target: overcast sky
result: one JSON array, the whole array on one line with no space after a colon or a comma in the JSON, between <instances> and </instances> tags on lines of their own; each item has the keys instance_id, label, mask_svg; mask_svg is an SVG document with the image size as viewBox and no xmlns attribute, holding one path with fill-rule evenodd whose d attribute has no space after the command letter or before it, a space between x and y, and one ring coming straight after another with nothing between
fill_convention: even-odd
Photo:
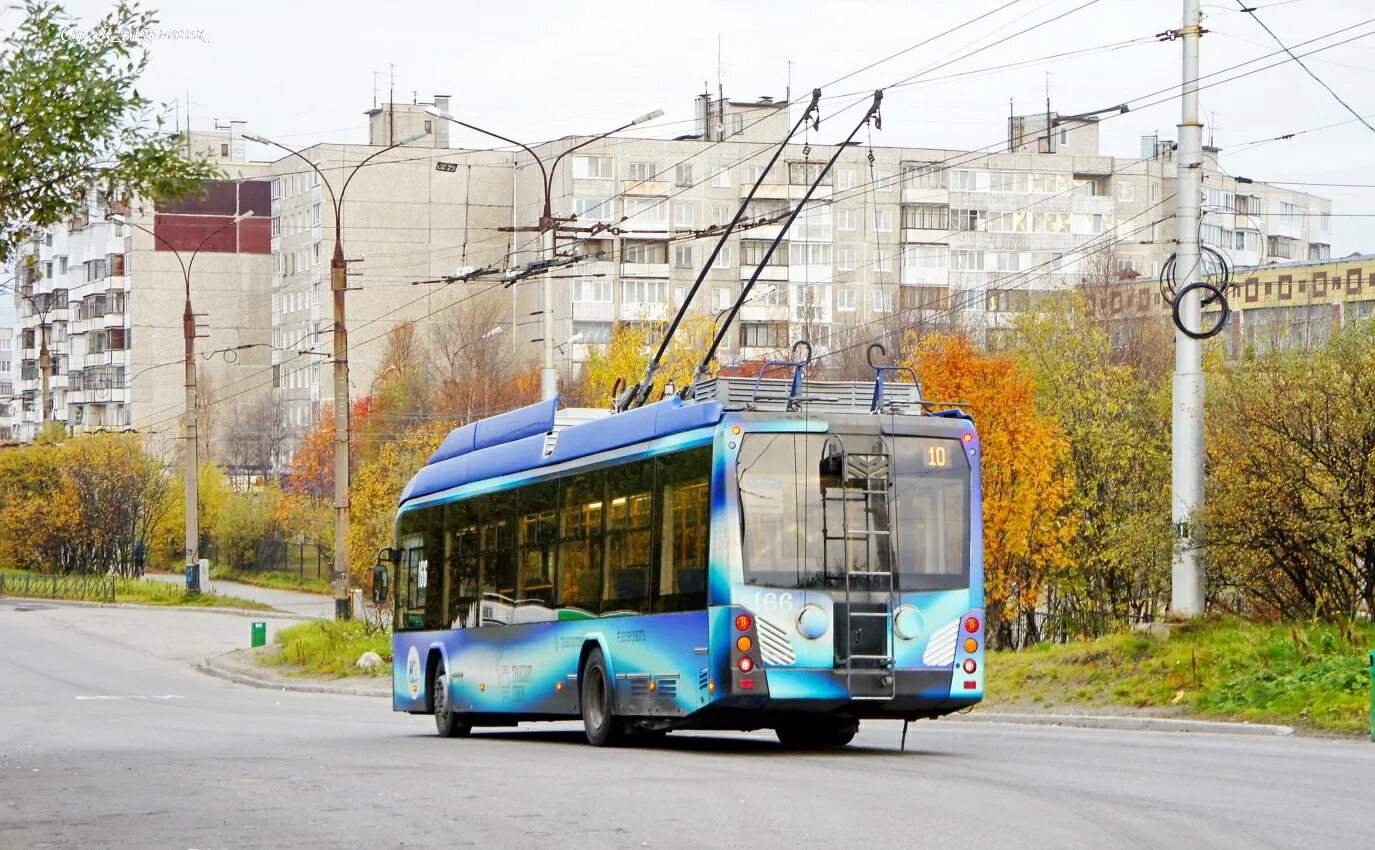
<instances>
[{"instance_id":1,"label":"overcast sky","mask_svg":"<svg viewBox=\"0 0 1375 850\"><path fill-rule=\"evenodd\" d=\"M891 84L1061 14L1066 16L928 74L930 78L1034 59L1017 68L903 87L888 93L875 143L977 148L1005 139L1009 100L1020 112L1044 109L1048 74L1053 108L1062 113L1084 112L1136 99L1141 108L1103 122L1103 153L1135 157L1143 133L1175 137L1178 100L1146 108L1144 96L1179 83L1180 44L1154 41L1072 57L1043 57L1149 37L1179 25L1180 4L1174 0L795 0L599 3L511 0L499 2L298 2L166 0L156 5L164 32L150 44L153 60L144 89L158 101L189 103L194 128L232 119L247 120L252 131L302 146L317 141L367 141L364 111L385 97L393 62L397 101L449 93L457 116L525 141L607 129L657 107L667 114L648 133L668 137L691 131L692 99L719 75L730 98L783 97L790 78L794 94L807 91L970 20L972 24L825 89L824 94L851 93ZM1360 124L1292 62L1202 91L1207 137L1223 148L1223 165L1230 173L1268 180L1375 184L1375 133ZM1375 4L1369 0L1248 0L1272 29L1291 45L1372 20L1296 52L1365 34L1370 36L1312 55L1308 65L1362 114L1375 114ZM1219 71L1279 49L1234 0L1214 0L1204 4L1203 72ZM1334 255L1375 248L1375 189L1311 187L1334 199ZM1241 144L1342 121L1350 123L1284 141L1241 148ZM848 132L854 111L815 134L818 141L833 141ZM70 9L81 18L98 15L109 5L95 0L71 0ZM489 146L481 136L454 135L454 143ZM1230 76L1280 60L1274 57L1219 76ZM829 102L822 118L852 99Z\"/></svg>"}]
</instances>

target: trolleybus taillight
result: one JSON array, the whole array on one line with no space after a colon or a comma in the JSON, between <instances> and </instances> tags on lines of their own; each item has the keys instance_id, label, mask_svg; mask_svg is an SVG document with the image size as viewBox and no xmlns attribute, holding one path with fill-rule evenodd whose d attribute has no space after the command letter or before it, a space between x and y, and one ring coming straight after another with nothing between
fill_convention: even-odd
<instances>
[{"instance_id":1,"label":"trolleybus taillight","mask_svg":"<svg viewBox=\"0 0 1375 850\"><path fill-rule=\"evenodd\" d=\"M752 647L752 642L748 636L741 635L736 642L736 646L739 651L743 653L748 652Z\"/></svg>"},{"instance_id":2,"label":"trolleybus taillight","mask_svg":"<svg viewBox=\"0 0 1375 850\"><path fill-rule=\"evenodd\" d=\"M748 673L752 671L754 664L748 656L739 658L737 665L739 669L742 673Z\"/></svg>"},{"instance_id":3,"label":"trolleybus taillight","mask_svg":"<svg viewBox=\"0 0 1375 850\"><path fill-rule=\"evenodd\" d=\"M972 637L965 639L963 646L966 653L974 653L978 648L978 643L976 639Z\"/></svg>"},{"instance_id":4,"label":"trolleybus taillight","mask_svg":"<svg viewBox=\"0 0 1375 850\"><path fill-rule=\"evenodd\" d=\"M972 674L976 672L977 668L977 663L972 657L964 660L962 667L967 674Z\"/></svg>"},{"instance_id":5,"label":"trolleybus taillight","mask_svg":"<svg viewBox=\"0 0 1375 850\"><path fill-rule=\"evenodd\" d=\"M747 614L740 614L735 619L735 626L740 632L748 631L752 625L752 618Z\"/></svg>"},{"instance_id":6,"label":"trolleybus taillight","mask_svg":"<svg viewBox=\"0 0 1375 850\"><path fill-rule=\"evenodd\" d=\"M978 631L980 624L978 617L970 616L964 620L964 627L967 632L974 633Z\"/></svg>"}]
</instances>

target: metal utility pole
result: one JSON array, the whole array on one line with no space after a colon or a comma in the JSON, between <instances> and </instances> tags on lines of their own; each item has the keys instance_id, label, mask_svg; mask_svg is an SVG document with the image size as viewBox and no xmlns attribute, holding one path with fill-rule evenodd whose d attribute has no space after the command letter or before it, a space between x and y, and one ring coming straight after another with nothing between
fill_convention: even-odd
<instances>
[{"instance_id":1,"label":"metal utility pole","mask_svg":"<svg viewBox=\"0 0 1375 850\"><path fill-rule=\"evenodd\" d=\"M552 213L552 181L559 162L570 153L625 129L657 119L663 115L662 110L655 110L614 129L586 139L561 152L547 169L542 158L525 144L465 122L436 107L427 107L424 111L433 116L521 148L532 157L540 170L543 193L543 206L537 229L541 235L541 259L547 261L555 259L558 221ZM554 399L558 393L553 326L553 284L550 276L545 273L543 283L543 325L541 383L541 400Z\"/></svg>"},{"instance_id":2,"label":"metal utility pole","mask_svg":"<svg viewBox=\"0 0 1375 850\"><path fill-rule=\"evenodd\" d=\"M1171 613L1184 619L1204 613L1204 547L1199 515L1204 502L1204 383L1201 342L1176 328L1176 358L1172 397L1172 519L1178 537L1173 555ZM1182 289L1202 275L1199 233L1202 185L1202 125L1199 119L1198 90L1201 21L1200 0L1183 0L1183 21L1178 33L1182 46L1181 122L1178 127L1176 214L1178 288ZM1202 293L1196 289L1182 293L1178 317L1186 327L1200 327Z\"/></svg>"},{"instance_id":3,"label":"metal utility pole","mask_svg":"<svg viewBox=\"0 0 1375 850\"><path fill-rule=\"evenodd\" d=\"M184 415L184 500L185 519L184 550L186 567L196 567L199 561L199 526L198 481L199 452L198 441L197 380L195 361L195 340L197 336L197 324L191 301L191 272L196 258L213 237L255 214L253 210L247 210L232 217L230 221L207 234L191 253L189 259L183 257L179 250L152 230L123 217L106 216L111 219L138 229L160 242L177 258L182 270L184 282L184 306L183 313L185 410Z\"/></svg>"},{"instance_id":4,"label":"metal utility pole","mask_svg":"<svg viewBox=\"0 0 1375 850\"><path fill-rule=\"evenodd\" d=\"M329 193L334 215L334 245L331 263L331 284L333 312L334 448L334 538L333 585L336 607L336 619L347 620L352 616L349 582L348 532L350 521L350 402L348 368L348 346L345 305L348 263L342 245L342 211L347 189L354 176L374 158L393 149L426 137L428 133L420 131L369 154L349 172L337 194L319 167L300 151L261 136L245 134L247 140L279 148L301 160L316 173Z\"/></svg>"}]
</instances>

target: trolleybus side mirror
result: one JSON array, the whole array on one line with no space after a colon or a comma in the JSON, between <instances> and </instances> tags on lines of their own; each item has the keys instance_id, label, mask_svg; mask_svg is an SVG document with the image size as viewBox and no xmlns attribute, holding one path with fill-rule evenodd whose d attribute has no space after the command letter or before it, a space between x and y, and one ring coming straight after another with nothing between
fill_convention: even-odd
<instances>
[{"instance_id":1,"label":"trolleybus side mirror","mask_svg":"<svg viewBox=\"0 0 1375 850\"><path fill-rule=\"evenodd\" d=\"M389 597L390 587L390 574L389 565L396 562L396 550L389 548L384 548L379 551L378 560L372 571L372 600L375 605L385 604Z\"/></svg>"}]
</instances>

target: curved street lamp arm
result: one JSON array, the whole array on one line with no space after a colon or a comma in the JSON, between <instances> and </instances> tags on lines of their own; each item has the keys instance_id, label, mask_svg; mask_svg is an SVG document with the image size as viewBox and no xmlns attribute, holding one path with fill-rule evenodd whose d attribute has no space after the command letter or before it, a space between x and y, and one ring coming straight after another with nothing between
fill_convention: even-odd
<instances>
[{"instance_id":1,"label":"curved street lamp arm","mask_svg":"<svg viewBox=\"0 0 1375 850\"><path fill-rule=\"evenodd\" d=\"M541 172L543 185L546 189L544 216L546 220L550 215L550 205L548 193L548 188L550 184L549 173L546 169L542 160L530 147L520 142L482 128L463 122L445 111L441 116L458 125L518 147L527 152L535 161Z\"/></svg>"},{"instance_id":2,"label":"curved street lamp arm","mask_svg":"<svg viewBox=\"0 0 1375 850\"><path fill-rule=\"evenodd\" d=\"M262 137L253 137L252 140L271 145L284 150L307 164L320 178L330 195L331 202L335 209L337 222L339 205L331 184L318 166L307 158L299 151L273 140Z\"/></svg>"}]
</instances>

